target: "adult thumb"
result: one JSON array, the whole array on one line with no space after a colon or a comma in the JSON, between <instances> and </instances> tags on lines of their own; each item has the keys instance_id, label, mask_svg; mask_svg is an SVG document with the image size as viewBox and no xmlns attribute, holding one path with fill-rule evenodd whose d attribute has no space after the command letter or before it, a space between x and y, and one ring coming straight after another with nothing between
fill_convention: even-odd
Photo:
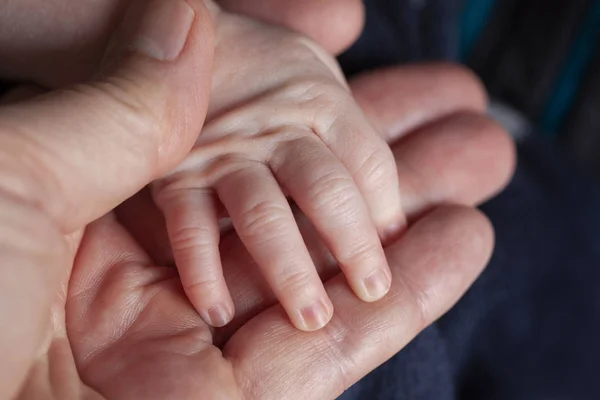
<instances>
[{"instance_id":1,"label":"adult thumb","mask_svg":"<svg viewBox=\"0 0 600 400\"><path fill-rule=\"evenodd\" d=\"M0 191L36 207L49 216L64 234L76 230L109 211L148 183L166 172L186 155L201 129L207 109L214 47L211 15L201 0L153 0L135 2L113 40L101 75L96 81L49 93L27 101L0 108Z\"/></svg>"},{"instance_id":2,"label":"adult thumb","mask_svg":"<svg viewBox=\"0 0 600 400\"><path fill-rule=\"evenodd\" d=\"M106 212L176 164L189 150L201 128L207 107L214 46L211 19L201 0L143 0L137 2L117 33L102 76L95 82L58 91L0 108L0 326L0 351L5 361L0 368L0 398L12 398L22 385L39 354L47 350L46 338L52 329L50 309L69 269L72 255L67 247L64 234L76 231Z\"/></svg>"}]
</instances>

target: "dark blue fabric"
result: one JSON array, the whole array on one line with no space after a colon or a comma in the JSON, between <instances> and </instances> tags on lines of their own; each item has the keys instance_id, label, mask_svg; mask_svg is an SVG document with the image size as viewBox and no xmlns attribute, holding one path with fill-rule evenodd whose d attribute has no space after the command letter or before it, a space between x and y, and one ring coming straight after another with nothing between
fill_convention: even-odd
<instances>
[{"instance_id":1,"label":"dark blue fabric","mask_svg":"<svg viewBox=\"0 0 600 400\"><path fill-rule=\"evenodd\" d=\"M361 36L352 49L341 56L340 61L349 75L370 68L406 62L440 60L458 60L459 54L459 37L456 30L460 17L462 0L373 0L365 2L366 9L365 34Z\"/></svg>"},{"instance_id":2,"label":"dark blue fabric","mask_svg":"<svg viewBox=\"0 0 600 400\"><path fill-rule=\"evenodd\" d=\"M481 277L454 309L415 339L412 343L392 359L344 394L341 399L494 400L600 399L600 381L597 377L600 357L600 191L583 179L576 179L577 173L568 167L542 139L532 138L519 147L520 162L515 178L505 192L482 207L496 227L497 243L492 261Z\"/></svg>"},{"instance_id":3,"label":"dark blue fabric","mask_svg":"<svg viewBox=\"0 0 600 400\"><path fill-rule=\"evenodd\" d=\"M519 146L519 163L515 178L505 192L482 207L496 228L496 249L489 267L456 307L439 321L427 329L400 353L346 392L340 399L483 400L575 400L600 399L600 191L559 157L556 148L534 135ZM413 52L410 46L397 50L405 43L430 43L447 40L448 47L455 43L458 30L444 23L447 30L425 40L411 36L419 31L413 22L394 30L390 21L395 14L397 24L406 23L404 17L398 17L398 4L409 2L367 1L368 11L377 10L381 24L371 23L358 46L340 59L351 73L392 62L423 59L424 49ZM452 58L450 53L439 52L439 59ZM454 21L455 13L451 9L447 21ZM437 18L443 18L443 8L438 8ZM383 49L395 49L388 54L378 54ZM404 41L400 36L407 30L411 32ZM369 42L378 44L369 51ZM362 62L345 64L349 60Z\"/></svg>"}]
</instances>

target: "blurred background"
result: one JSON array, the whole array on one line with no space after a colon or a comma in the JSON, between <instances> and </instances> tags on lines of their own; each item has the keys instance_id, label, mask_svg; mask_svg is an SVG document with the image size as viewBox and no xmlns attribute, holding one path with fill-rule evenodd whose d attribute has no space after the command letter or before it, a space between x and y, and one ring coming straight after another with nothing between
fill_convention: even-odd
<instances>
[{"instance_id":1,"label":"blurred background","mask_svg":"<svg viewBox=\"0 0 600 400\"><path fill-rule=\"evenodd\" d=\"M344 395L342 399L496 399L509 400L600 399L600 193L597 186L600 179L600 0L366 0L366 30L353 48L339 58L349 76L379 66L443 60L466 64L481 78L490 94L490 114L512 134L518 144L518 167L513 181L502 194L481 207L496 227L496 250L489 266L470 291L451 312L429 328L399 354Z\"/></svg>"},{"instance_id":2,"label":"blurred background","mask_svg":"<svg viewBox=\"0 0 600 400\"><path fill-rule=\"evenodd\" d=\"M485 83L493 101L492 111L519 137L528 133L530 122L544 135L560 143L573 159L590 173L600 178L600 135L596 134L600 126L600 115L595 109L600 103L600 2L593 0L373 0L366 0L367 18L365 34L350 52L340 57L345 69L350 74L377 66L419 61L449 60L464 63L474 70Z\"/></svg>"}]
</instances>

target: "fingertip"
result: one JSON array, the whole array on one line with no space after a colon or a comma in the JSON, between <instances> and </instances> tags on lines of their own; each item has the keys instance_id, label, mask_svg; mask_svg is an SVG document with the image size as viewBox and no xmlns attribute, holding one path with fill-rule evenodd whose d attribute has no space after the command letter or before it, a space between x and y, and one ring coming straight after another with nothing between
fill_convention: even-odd
<instances>
[{"instance_id":1,"label":"fingertip","mask_svg":"<svg viewBox=\"0 0 600 400\"><path fill-rule=\"evenodd\" d=\"M359 0L330 0L326 1L316 0L299 1L295 0L221 0L220 4L229 11L247 15L271 23L277 24L301 33L311 38L330 53L339 54L353 44L358 38L363 28L365 15L363 2Z\"/></svg>"},{"instance_id":2,"label":"fingertip","mask_svg":"<svg viewBox=\"0 0 600 400\"><path fill-rule=\"evenodd\" d=\"M497 183L496 190L490 190L489 198L504 189L507 186L514 174L517 166L517 155L516 142L506 129L492 121L486 137L488 149L493 149L493 157L489 158L493 161L493 170L491 170Z\"/></svg>"},{"instance_id":3,"label":"fingertip","mask_svg":"<svg viewBox=\"0 0 600 400\"><path fill-rule=\"evenodd\" d=\"M288 23L296 29L310 37L330 53L334 55L340 54L351 46L359 37L363 30L365 19L364 3L360 0L331 0L326 2L320 1L313 1L312 9L308 6L300 9L300 13L290 14L288 18Z\"/></svg>"},{"instance_id":4,"label":"fingertip","mask_svg":"<svg viewBox=\"0 0 600 400\"><path fill-rule=\"evenodd\" d=\"M225 326L230 323L234 316L234 312L232 310L233 306L225 303L221 303L205 309L199 311L201 316L206 323L216 328L221 328Z\"/></svg>"},{"instance_id":5,"label":"fingertip","mask_svg":"<svg viewBox=\"0 0 600 400\"><path fill-rule=\"evenodd\" d=\"M402 183L401 199L403 209L411 219L428 209L433 205L443 203L475 205L494 195L507 184L514 171L515 165L515 145L512 139L502 127L483 114L472 112L459 112L421 127L393 146L399 176Z\"/></svg>"},{"instance_id":6,"label":"fingertip","mask_svg":"<svg viewBox=\"0 0 600 400\"><path fill-rule=\"evenodd\" d=\"M182 277L182 284L186 295L189 301L197 312L208 325L218 328L225 326L234 318L235 310L235 306L223 277L214 282L205 282L188 285L185 279Z\"/></svg>"},{"instance_id":7,"label":"fingertip","mask_svg":"<svg viewBox=\"0 0 600 400\"><path fill-rule=\"evenodd\" d=\"M194 308L206 323L211 326L216 328L220 328L225 326L233 320L235 313L235 306L233 300L223 277L219 278L214 281L201 282L188 285L184 276L181 281L186 295Z\"/></svg>"},{"instance_id":8,"label":"fingertip","mask_svg":"<svg viewBox=\"0 0 600 400\"><path fill-rule=\"evenodd\" d=\"M184 291L190 302L206 323L214 327L222 327L226 325L234 318L234 304L228 289L223 273L219 248L220 234L217 217L217 202L212 192L202 188L188 189L183 182L171 182L172 187L162 187L160 182L156 182L155 200L164 213L169 238L174 258ZM179 185L184 188L173 189Z\"/></svg>"},{"instance_id":9,"label":"fingertip","mask_svg":"<svg viewBox=\"0 0 600 400\"><path fill-rule=\"evenodd\" d=\"M514 140L501 125L484 115L476 113L461 113L440 122L438 126L440 137L446 131L448 145L446 155L452 155L451 140L459 140L468 151L454 150L453 161L454 166L463 165L464 170L470 169L469 179L465 179L461 193L455 193L457 198L462 197L465 204L477 204L492 197L501 191L508 183L516 168L516 146ZM459 173L465 174L456 168L455 180L457 188L461 179ZM449 133L454 130L454 134ZM444 125L447 120L448 124Z\"/></svg>"},{"instance_id":10,"label":"fingertip","mask_svg":"<svg viewBox=\"0 0 600 400\"><path fill-rule=\"evenodd\" d=\"M333 316L333 306L329 298L327 295L324 299L318 300L300 309L296 316L292 314L292 322L299 330L309 332L320 330L328 324Z\"/></svg>"},{"instance_id":11,"label":"fingertip","mask_svg":"<svg viewBox=\"0 0 600 400\"><path fill-rule=\"evenodd\" d=\"M417 304L420 309L421 319L427 323L438 318L459 299L482 271L488 263L492 254L494 242L494 231L489 219L480 211L470 207L457 205L438 207L417 220L400 240L386 248L386 253L394 274L394 286L418 295Z\"/></svg>"},{"instance_id":12,"label":"fingertip","mask_svg":"<svg viewBox=\"0 0 600 400\"><path fill-rule=\"evenodd\" d=\"M364 301L370 303L378 301L385 297L390 290L392 282L392 278L390 270L386 267L378 270L371 274L366 278L362 280L362 282L354 287L354 291L359 298Z\"/></svg>"},{"instance_id":13,"label":"fingertip","mask_svg":"<svg viewBox=\"0 0 600 400\"><path fill-rule=\"evenodd\" d=\"M452 210L456 213L456 218L460 217L465 221L464 223L473 226L470 235L465 235L465 241L471 244L472 248L477 256L477 260L482 269L488 263L493 253L495 241L495 233L493 225L490 219L480 210L476 208L471 208L464 206L457 206L454 208L449 208L448 213Z\"/></svg>"},{"instance_id":14,"label":"fingertip","mask_svg":"<svg viewBox=\"0 0 600 400\"><path fill-rule=\"evenodd\" d=\"M472 70L460 64L450 63L430 64L431 72L439 74L440 78L447 82L451 83L456 90L462 89L464 100L464 106L468 107L470 110L483 112L487 109L488 103L488 98L487 91L483 82L479 76L475 74Z\"/></svg>"}]
</instances>

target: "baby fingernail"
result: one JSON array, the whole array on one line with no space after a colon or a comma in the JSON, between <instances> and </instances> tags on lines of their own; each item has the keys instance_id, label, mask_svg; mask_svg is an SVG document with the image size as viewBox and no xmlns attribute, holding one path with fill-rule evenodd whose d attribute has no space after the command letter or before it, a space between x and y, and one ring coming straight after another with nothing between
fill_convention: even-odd
<instances>
[{"instance_id":1,"label":"baby fingernail","mask_svg":"<svg viewBox=\"0 0 600 400\"><path fill-rule=\"evenodd\" d=\"M211 308L207 311L207 317L208 321L212 326L217 327L222 327L226 325L231 321L232 317L231 313L224 305L219 305Z\"/></svg>"},{"instance_id":2,"label":"baby fingernail","mask_svg":"<svg viewBox=\"0 0 600 400\"><path fill-rule=\"evenodd\" d=\"M375 301L380 299L386 295L390 289L391 285L391 279L389 274L385 270L381 269L368 277L363 281L364 290L367 298L363 300L371 301Z\"/></svg>"},{"instance_id":3,"label":"baby fingernail","mask_svg":"<svg viewBox=\"0 0 600 400\"><path fill-rule=\"evenodd\" d=\"M314 331L322 328L330 321L332 314L332 307L328 301L321 300L313 303L310 305L301 309L300 314L301 314L302 330L309 331Z\"/></svg>"},{"instance_id":4,"label":"baby fingernail","mask_svg":"<svg viewBox=\"0 0 600 400\"><path fill-rule=\"evenodd\" d=\"M150 57L160 61L173 61L179 56L185 45L195 17L195 12L185 0L153 0L144 17L133 45L136 50Z\"/></svg>"}]
</instances>

